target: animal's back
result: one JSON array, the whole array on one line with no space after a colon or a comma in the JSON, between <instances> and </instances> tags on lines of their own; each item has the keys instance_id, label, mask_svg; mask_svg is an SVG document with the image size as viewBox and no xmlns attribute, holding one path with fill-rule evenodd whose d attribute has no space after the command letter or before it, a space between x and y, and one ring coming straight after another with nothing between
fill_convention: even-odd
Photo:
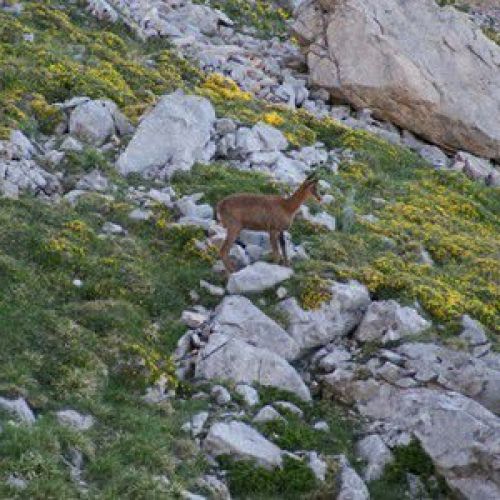
<instances>
[{"instance_id":1,"label":"animal's back","mask_svg":"<svg viewBox=\"0 0 500 500\"><path fill-rule=\"evenodd\" d=\"M243 228L258 230L281 230L286 229L287 225L286 215L283 206L283 200L280 196L274 195L263 195L247 193L242 193L229 196L220 201L217 206L217 213L220 221L225 227L236 223Z\"/></svg>"}]
</instances>

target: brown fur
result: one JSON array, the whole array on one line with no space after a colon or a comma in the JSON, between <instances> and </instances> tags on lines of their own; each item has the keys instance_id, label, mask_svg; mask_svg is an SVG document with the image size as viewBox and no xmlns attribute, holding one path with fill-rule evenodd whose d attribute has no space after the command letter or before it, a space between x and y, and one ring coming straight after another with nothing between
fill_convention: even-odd
<instances>
[{"instance_id":1,"label":"brown fur","mask_svg":"<svg viewBox=\"0 0 500 500\"><path fill-rule=\"evenodd\" d=\"M217 206L217 217L227 231L226 239L220 251L220 255L228 272L234 270L229 258L229 251L236 240L241 230L269 231L274 261L280 261L278 238L281 245L283 263L288 264L283 232L289 228L293 221L294 217L301 205L311 197L320 198L317 192L317 180L307 179L289 198L273 195L261 195L242 193L229 196L220 201Z\"/></svg>"}]
</instances>

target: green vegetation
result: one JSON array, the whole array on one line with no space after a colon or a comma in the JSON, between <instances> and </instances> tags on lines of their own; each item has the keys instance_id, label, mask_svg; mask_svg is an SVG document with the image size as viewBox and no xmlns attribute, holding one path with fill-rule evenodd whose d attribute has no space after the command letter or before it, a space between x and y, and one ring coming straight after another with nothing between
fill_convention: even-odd
<instances>
[{"instance_id":1,"label":"green vegetation","mask_svg":"<svg viewBox=\"0 0 500 500\"><path fill-rule=\"evenodd\" d=\"M285 456L284 459L283 468L277 468L270 470L248 461L233 461L230 457L224 456L219 458L220 465L228 472L228 481L231 493L235 498L256 500L279 499L294 499L309 498L304 494L312 492L316 485L316 479L309 466L300 460Z\"/></svg>"},{"instance_id":2,"label":"green vegetation","mask_svg":"<svg viewBox=\"0 0 500 500\"><path fill-rule=\"evenodd\" d=\"M431 459L422 448L418 441L413 441L407 446L396 447L393 451L394 455L394 462L388 465L385 470L383 475L379 480L369 483L370 494L374 500L398 500L405 497L405 492L408 488L407 483L407 474L412 474L418 476L422 482L425 491L421 492L422 497L427 497L437 499L449 499L454 497L443 479L437 473Z\"/></svg>"},{"instance_id":3,"label":"green vegetation","mask_svg":"<svg viewBox=\"0 0 500 500\"><path fill-rule=\"evenodd\" d=\"M26 498L50 498L63 491L66 498L77 497L63 458L71 447L78 447L84 454L87 480L91 491L104 497L148 498L161 487L152 477L165 474L177 484L187 484L203 465L193 446L181 446L189 452L182 464L173 462L180 440L180 422L201 403L189 402L150 408L138 399L146 386L165 375L171 388L176 386L170 354L184 328L178 321L181 311L190 304L189 291L197 288L200 277L212 277L210 270L211 257L202 253L193 245L194 239L203 237L201 231L190 228L169 228L166 222L170 216L166 210L159 207L153 209L153 218L147 223L134 223L126 217L132 207L119 192L114 202L97 195L85 197L75 209L62 203L57 209L28 197L18 201L0 199L0 326L3 346L0 353L0 393L7 397L24 396L40 416L39 421L32 429L7 424L10 417L2 415L0 478L15 472L30 480ZM53 411L67 407L90 412L98 421L96 428L83 435L61 429L51 416ZM128 237L99 238L99 231L105 219L120 222L128 229ZM0 480L0 496L7 497L12 493ZM79 278L83 284L80 288L71 282Z\"/></svg>"},{"instance_id":4,"label":"green vegetation","mask_svg":"<svg viewBox=\"0 0 500 500\"><path fill-rule=\"evenodd\" d=\"M37 423L30 428L10 423L11 416L0 413L0 498L79 498L65 461L73 448L82 451L90 498L172 498L181 488L189 487L206 466L192 441L180 434L180 424L207 403L178 400L148 407L140 398L146 387L162 378L180 393L191 390L176 381L171 354L185 327L178 321L181 313L191 302L189 291L198 290L203 306L214 307L216 299L199 289L200 278L221 285L223 280L212 273L213 251L200 251L195 243L206 236L200 229L172 226L174 214L160 205L152 207L153 216L146 222L134 222L127 216L134 207L127 196L127 187L153 184L137 177L121 178L105 155L89 147L80 153L69 153L60 167L66 173L62 183L70 189L81 175L99 167L118 187L113 200L98 194L84 195L74 208L63 202L55 208L27 195L16 201L0 198L0 333L0 396L25 398L37 414ZM325 209L340 219L351 194L354 214L376 214L376 222L353 221L342 225L343 231L324 232L300 220L291 228L294 241L306 243L311 260L295 264L295 277L288 287L306 308L314 308L330 297L324 283L329 279L358 279L369 286L374 298L394 298L406 302L418 300L430 316L447 327L443 335L452 336L457 318L466 311L493 330L500 322L499 220L500 202L498 191L467 180L463 175L431 170L415 155L364 132L350 130L331 120L315 120L309 114L258 101L218 74L205 78L191 65L175 56L164 39L143 43L135 40L123 25L101 25L70 3L24 1L25 10L18 18L0 11L0 137L18 125L34 136L52 131L62 115L52 104L77 95L111 98L134 120L161 94L182 87L211 98L219 116L229 116L249 125L262 120L283 130L292 148L321 141L329 148L349 148L355 155L354 163L342 162L338 176L323 168L322 177L330 183L335 203ZM310 406L294 400L305 412L305 421L287 413L288 424L274 422L260 428L272 440L287 450L314 449L325 454L343 453L351 458L356 425L343 409L324 402ZM320 493L311 472L303 463L287 459L283 470L271 473L248 463L226 463L231 489L237 497L268 498ZM213 205L222 197L237 191L276 193L286 190L264 176L221 165L197 165L191 172L178 174L171 183L180 194L204 191L205 201ZM219 5L239 22L252 24L263 34L283 34L286 14L270 10L263 1L252 11L246 2L229 0ZM392 488L396 499L404 470L429 478L434 475L417 449L399 451L396 463L373 488L374 494ZM95 415L97 425L85 433L68 430L55 423L54 411L69 407ZM30 482L27 491L15 494L3 481L15 472ZM100 230L106 220L120 224L128 231L126 236L101 237ZM262 387L262 404L291 397ZM436 263L433 267L419 263L420 248L425 246ZM310 429L312 422L326 419L331 430L328 434ZM270 312L278 299L271 291L264 295ZM164 475L172 482L168 488L155 478ZM35 44L23 39L33 32Z\"/></svg>"},{"instance_id":5,"label":"green vegetation","mask_svg":"<svg viewBox=\"0 0 500 500\"><path fill-rule=\"evenodd\" d=\"M94 98L106 98L114 100L130 118L135 119L154 101L155 96L182 87L188 88L199 80L199 71L172 53L167 42L163 39L140 44L121 24L104 26L83 12L82 6L65 3L63 12L56 1L50 0L45 2L23 2L24 10L18 18L0 11L0 135L5 135L8 127L20 126L27 128L33 126L33 116L37 120L36 125L44 132L51 132L58 122L59 111L50 104L78 95L85 95ZM31 42L24 39L25 34L33 34L35 41Z\"/></svg>"},{"instance_id":6,"label":"green vegetation","mask_svg":"<svg viewBox=\"0 0 500 500\"><path fill-rule=\"evenodd\" d=\"M257 36L266 39L274 37L284 38L288 35L287 24L287 20L291 17L291 13L288 9L275 7L272 3L265 0L257 0L254 2L249 2L245 0L215 0L211 2L211 6L220 10L226 14L239 27L252 27L256 32ZM201 0L195 0L195 3L205 3Z\"/></svg>"}]
</instances>

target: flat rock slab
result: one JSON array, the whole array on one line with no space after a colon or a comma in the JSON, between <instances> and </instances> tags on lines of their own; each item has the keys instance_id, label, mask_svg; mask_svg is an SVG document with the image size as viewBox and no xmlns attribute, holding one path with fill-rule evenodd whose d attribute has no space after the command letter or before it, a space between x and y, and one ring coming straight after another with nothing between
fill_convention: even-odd
<instances>
[{"instance_id":1,"label":"flat rock slab","mask_svg":"<svg viewBox=\"0 0 500 500\"><path fill-rule=\"evenodd\" d=\"M286 267L262 262L258 262L250 265L239 271L231 275L228 281L227 290L232 294L258 293L273 287L290 278L293 274L293 269Z\"/></svg>"},{"instance_id":2,"label":"flat rock slab","mask_svg":"<svg viewBox=\"0 0 500 500\"><path fill-rule=\"evenodd\" d=\"M258 432L247 424L237 421L233 421L228 423L219 422L212 425L203 444L205 451L215 456L224 455L231 455L232 458L239 459L253 459L259 464L267 468L280 467L282 464L281 450Z\"/></svg>"},{"instance_id":3,"label":"flat rock slab","mask_svg":"<svg viewBox=\"0 0 500 500\"><path fill-rule=\"evenodd\" d=\"M285 359L266 349L254 347L239 339L221 334L212 334L207 345L200 351L195 370L195 376L200 378L231 381L237 383L244 383L249 384L256 383L266 386L270 386L289 391L295 394L303 400L308 401L312 399L309 390L297 372Z\"/></svg>"}]
</instances>

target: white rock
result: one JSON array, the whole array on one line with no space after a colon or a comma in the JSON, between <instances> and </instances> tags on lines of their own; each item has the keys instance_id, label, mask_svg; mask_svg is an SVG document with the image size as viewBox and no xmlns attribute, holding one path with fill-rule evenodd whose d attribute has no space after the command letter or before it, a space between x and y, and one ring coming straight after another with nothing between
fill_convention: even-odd
<instances>
[{"instance_id":1,"label":"white rock","mask_svg":"<svg viewBox=\"0 0 500 500\"><path fill-rule=\"evenodd\" d=\"M340 455L339 461L341 468L340 487L340 491L337 497L337 500L368 500L370 497L368 489L365 484L356 472L350 465L348 461L344 455Z\"/></svg>"},{"instance_id":2,"label":"white rock","mask_svg":"<svg viewBox=\"0 0 500 500\"><path fill-rule=\"evenodd\" d=\"M216 314L215 318L217 323L215 330L228 336L233 336L242 340L254 346L267 349L275 353L288 360L295 359L299 353L299 347L283 328L253 305L251 301L244 297L235 295L226 297L216 309Z\"/></svg>"},{"instance_id":3,"label":"white rock","mask_svg":"<svg viewBox=\"0 0 500 500\"><path fill-rule=\"evenodd\" d=\"M69 126L70 133L83 141L96 146L101 146L110 137L115 133L115 126L112 114L110 110L110 101L99 100L85 102L77 106L70 115Z\"/></svg>"},{"instance_id":4,"label":"white rock","mask_svg":"<svg viewBox=\"0 0 500 500\"><path fill-rule=\"evenodd\" d=\"M254 152L263 151L277 151L286 149L288 145L288 142L282 132L275 128L262 122L259 122L250 129L246 128L241 128L237 131L236 138L236 146L239 152L244 155Z\"/></svg>"},{"instance_id":5,"label":"white rock","mask_svg":"<svg viewBox=\"0 0 500 500\"><path fill-rule=\"evenodd\" d=\"M120 172L125 175L134 172L153 175L159 174L170 176L175 170L189 170L196 161L209 161L205 149L210 140L210 133L215 120L215 112L210 102L205 98L183 94L181 91L169 95L163 96L153 110L143 118L131 141L124 152L118 159L117 166Z\"/></svg>"},{"instance_id":6,"label":"white rock","mask_svg":"<svg viewBox=\"0 0 500 500\"><path fill-rule=\"evenodd\" d=\"M238 383L258 383L265 386L271 386L292 392L307 402L311 399L310 392L294 368L284 359L268 350L254 347L239 339L220 334L212 334L207 345L201 349L194 374L198 377L213 380L226 380Z\"/></svg>"},{"instance_id":7,"label":"white rock","mask_svg":"<svg viewBox=\"0 0 500 500\"><path fill-rule=\"evenodd\" d=\"M301 418L303 418L304 414L302 410L296 405L290 402L286 401L277 401L272 404L282 409L286 410L292 413Z\"/></svg>"},{"instance_id":8,"label":"white rock","mask_svg":"<svg viewBox=\"0 0 500 500\"><path fill-rule=\"evenodd\" d=\"M295 298L288 298L280 304L280 309L287 314L289 325L287 331L301 347L303 351L313 348L323 346L327 344L337 337L343 336L350 332L360 321L370 302L369 294L367 288L354 280L346 284L338 283L333 283L331 287L332 297L330 301L323 304L319 309L307 311L301 308Z\"/></svg>"},{"instance_id":9,"label":"white rock","mask_svg":"<svg viewBox=\"0 0 500 500\"><path fill-rule=\"evenodd\" d=\"M258 404L260 400L257 390L250 386L245 384L238 384L235 389L236 393L240 395L243 399L245 404L250 407Z\"/></svg>"},{"instance_id":10,"label":"white rock","mask_svg":"<svg viewBox=\"0 0 500 500\"><path fill-rule=\"evenodd\" d=\"M260 292L273 287L282 282L290 278L293 274L293 269L263 262L257 262L231 275L228 281L227 287L228 291L232 294Z\"/></svg>"},{"instance_id":11,"label":"white rock","mask_svg":"<svg viewBox=\"0 0 500 500\"><path fill-rule=\"evenodd\" d=\"M313 451L307 454L308 460L308 464L317 479L322 482L325 481L327 469L327 463L319 457L317 452Z\"/></svg>"},{"instance_id":12,"label":"white rock","mask_svg":"<svg viewBox=\"0 0 500 500\"><path fill-rule=\"evenodd\" d=\"M231 396L229 392L225 387L218 385L217 385L212 388L211 393L212 396L216 402L216 403L220 405L224 405L228 404L231 400Z\"/></svg>"},{"instance_id":13,"label":"white rock","mask_svg":"<svg viewBox=\"0 0 500 500\"><path fill-rule=\"evenodd\" d=\"M146 221L150 219L154 213L150 210L145 210L138 208L131 211L128 216L131 220L138 221Z\"/></svg>"},{"instance_id":14,"label":"white rock","mask_svg":"<svg viewBox=\"0 0 500 500\"><path fill-rule=\"evenodd\" d=\"M325 228L331 231L334 231L336 227L336 218L325 212L321 212L315 215L310 214L309 208L307 206L303 205L300 210L302 217L307 221L314 225L320 226Z\"/></svg>"},{"instance_id":15,"label":"white rock","mask_svg":"<svg viewBox=\"0 0 500 500\"><path fill-rule=\"evenodd\" d=\"M203 411L192 416L190 420L182 425L181 429L185 432L190 432L194 438L203 432L202 431L205 424L209 416L209 412Z\"/></svg>"},{"instance_id":16,"label":"white rock","mask_svg":"<svg viewBox=\"0 0 500 500\"><path fill-rule=\"evenodd\" d=\"M314 424L313 427L316 430L324 432L329 432L330 430L330 428L327 422L325 421L319 421Z\"/></svg>"},{"instance_id":17,"label":"white rock","mask_svg":"<svg viewBox=\"0 0 500 500\"><path fill-rule=\"evenodd\" d=\"M208 291L210 295L217 296L224 296L225 294L225 289L221 287L216 286L204 280L200 280L200 287Z\"/></svg>"},{"instance_id":18,"label":"white rock","mask_svg":"<svg viewBox=\"0 0 500 500\"><path fill-rule=\"evenodd\" d=\"M67 426L72 428L76 430L80 430L82 431L90 429L94 425L95 421L91 415L84 415L72 409L62 410L57 412L56 415L59 424Z\"/></svg>"},{"instance_id":19,"label":"white rock","mask_svg":"<svg viewBox=\"0 0 500 500\"><path fill-rule=\"evenodd\" d=\"M361 342L378 341L386 342L390 340L398 340L403 337L419 334L429 327L430 323L419 315L415 309L408 307L403 307L393 300L372 302L369 307L361 323L355 333L355 338Z\"/></svg>"},{"instance_id":20,"label":"white rock","mask_svg":"<svg viewBox=\"0 0 500 500\"><path fill-rule=\"evenodd\" d=\"M103 233L111 235L116 235L123 234L126 232L123 227L119 225L109 221L106 221L102 228Z\"/></svg>"},{"instance_id":21,"label":"white rock","mask_svg":"<svg viewBox=\"0 0 500 500\"><path fill-rule=\"evenodd\" d=\"M250 426L241 422L234 421L227 423L220 422L213 424L203 444L204 451L216 456L228 454L237 459L252 459L264 467L271 468L282 465L281 450Z\"/></svg>"},{"instance_id":22,"label":"white rock","mask_svg":"<svg viewBox=\"0 0 500 500\"><path fill-rule=\"evenodd\" d=\"M23 133L19 130L11 130L10 137L10 142L13 148L14 153L13 158L18 160L25 159L31 159L33 155L35 155L37 151L35 147Z\"/></svg>"},{"instance_id":23,"label":"white rock","mask_svg":"<svg viewBox=\"0 0 500 500\"><path fill-rule=\"evenodd\" d=\"M260 423L264 423L272 421L279 420L286 421L271 405L267 405L260 409L253 419L253 422Z\"/></svg>"},{"instance_id":24,"label":"white rock","mask_svg":"<svg viewBox=\"0 0 500 500\"><path fill-rule=\"evenodd\" d=\"M18 490L25 490L28 486L28 481L22 478L17 477L11 474L10 474L6 480L6 484L12 488Z\"/></svg>"},{"instance_id":25,"label":"white rock","mask_svg":"<svg viewBox=\"0 0 500 500\"><path fill-rule=\"evenodd\" d=\"M96 169L91 172L78 181L75 187L79 190L83 190L103 192L107 190L109 185L107 178L98 170Z\"/></svg>"},{"instance_id":26,"label":"white rock","mask_svg":"<svg viewBox=\"0 0 500 500\"><path fill-rule=\"evenodd\" d=\"M351 359L351 355L346 349L342 348L338 348L328 354L321 359L319 363L320 368L327 372L332 372L335 368L344 364Z\"/></svg>"},{"instance_id":27,"label":"white rock","mask_svg":"<svg viewBox=\"0 0 500 500\"><path fill-rule=\"evenodd\" d=\"M10 413L14 415L22 422L28 425L34 424L36 419L33 412L23 398L19 398L15 400L11 400L1 397L0 398L0 409Z\"/></svg>"},{"instance_id":28,"label":"white rock","mask_svg":"<svg viewBox=\"0 0 500 500\"><path fill-rule=\"evenodd\" d=\"M196 481L199 487L210 491L214 499L219 500L231 500L231 496L227 487L220 479L213 475L206 475Z\"/></svg>"},{"instance_id":29,"label":"white rock","mask_svg":"<svg viewBox=\"0 0 500 500\"><path fill-rule=\"evenodd\" d=\"M375 434L366 437L357 443L356 448L356 452L367 464L364 470L364 479L367 481L371 481L379 479L382 476L385 466L393 461L393 456L391 452L379 435Z\"/></svg>"},{"instance_id":30,"label":"white rock","mask_svg":"<svg viewBox=\"0 0 500 500\"><path fill-rule=\"evenodd\" d=\"M184 324L190 328L197 328L201 326L207 322L209 318L209 314L203 312L199 312L184 310L181 316L181 320Z\"/></svg>"},{"instance_id":31,"label":"white rock","mask_svg":"<svg viewBox=\"0 0 500 500\"><path fill-rule=\"evenodd\" d=\"M69 136L64 139L59 148L63 151L74 151L78 152L83 150L83 145L76 138Z\"/></svg>"}]
</instances>

